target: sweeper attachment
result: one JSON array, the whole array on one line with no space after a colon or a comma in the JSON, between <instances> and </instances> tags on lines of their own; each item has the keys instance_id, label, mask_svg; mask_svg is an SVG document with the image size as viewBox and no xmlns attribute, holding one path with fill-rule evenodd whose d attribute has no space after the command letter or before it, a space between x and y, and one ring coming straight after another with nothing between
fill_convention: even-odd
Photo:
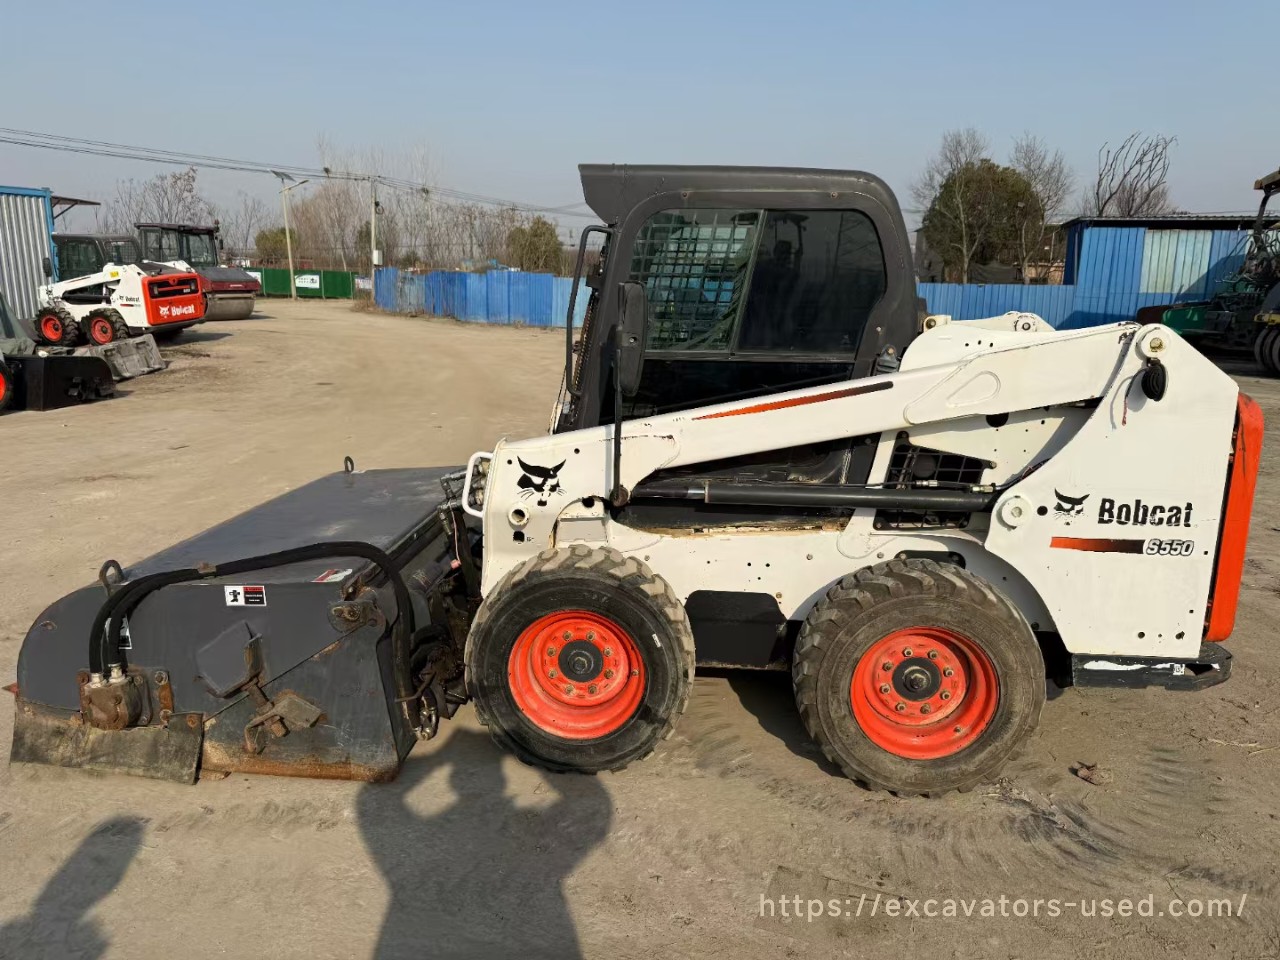
<instances>
[{"instance_id":1,"label":"sweeper attachment","mask_svg":"<svg viewBox=\"0 0 1280 960\"><path fill-rule=\"evenodd\" d=\"M97 582L57 602L37 618L20 653L13 759L193 779L201 769L377 779L393 776L406 752L469 698L497 741L525 760L558 770L614 770L645 756L674 728L688 701L695 664L790 671L801 720L829 758L860 783L911 795L966 789L992 776L1038 724L1048 676L1065 683L1197 689L1227 679L1231 658L1219 645L1232 631L1263 428L1256 404L1168 327L1125 324L1058 332L1030 313L964 322L928 315L917 298L901 212L886 185L866 173L764 168L582 167L586 201L606 224L583 232L578 272L597 236L602 242L580 338L567 330L565 379L548 436L499 443L458 470L352 471L323 478L128 569L109 562Z\"/></svg>"}]
</instances>

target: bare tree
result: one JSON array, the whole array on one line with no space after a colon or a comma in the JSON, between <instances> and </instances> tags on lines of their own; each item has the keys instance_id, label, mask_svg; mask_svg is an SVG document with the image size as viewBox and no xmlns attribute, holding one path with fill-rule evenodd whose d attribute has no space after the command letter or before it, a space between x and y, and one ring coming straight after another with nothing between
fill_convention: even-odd
<instances>
[{"instance_id":1,"label":"bare tree","mask_svg":"<svg viewBox=\"0 0 1280 960\"><path fill-rule=\"evenodd\" d=\"M1085 194L1083 207L1085 215L1133 217L1158 215L1172 209L1167 182L1170 163L1169 153L1177 138L1158 135L1145 136L1136 130L1114 149L1107 142L1099 149L1097 174L1091 191Z\"/></svg>"},{"instance_id":2,"label":"bare tree","mask_svg":"<svg viewBox=\"0 0 1280 960\"><path fill-rule=\"evenodd\" d=\"M1050 229L1050 223L1061 214L1074 186L1075 179L1060 150L1051 151L1042 139L1028 132L1015 140L1009 163L1029 184L1035 203L1018 205L1016 229L1019 260L1024 284L1031 282L1031 264L1038 261L1051 265L1055 258L1056 233ZM1050 242L1045 246L1046 235Z\"/></svg>"},{"instance_id":3,"label":"bare tree","mask_svg":"<svg viewBox=\"0 0 1280 960\"><path fill-rule=\"evenodd\" d=\"M215 208L225 248L230 256L248 256L254 251L254 240L259 231L276 227L278 218L263 200L240 191L237 205Z\"/></svg>"},{"instance_id":4,"label":"bare tree","mask_svg":"<svg viewBox=\"0 0 1280 960\"><path fill-rule=\"evenodd\" d=\"M989 144L986 138L974 128L944 132L938 153L930 159L911 189L914 201L930 217L935 217L945 228L954 249L940 252L946 261L960 265L960 282L967 283L973 257L984 239L985 227L974 217L975 193L981 190L981 178L975 175L981 162L989 152Z\"/></svg>"},{"instance_id":5,"label":"bare tree","mask_svg":"<svg viewBox=\"0 0 1280 960\"><path fill-rule=\"evenodd\" d=\"M126 180L117 182L116 195L95 212L97 230L116 233L132 233L136 223L147 222L206 224L213 219L213 205L198 192L196 168L158 175L144 181Z\"/></svg>"}]
</instances>

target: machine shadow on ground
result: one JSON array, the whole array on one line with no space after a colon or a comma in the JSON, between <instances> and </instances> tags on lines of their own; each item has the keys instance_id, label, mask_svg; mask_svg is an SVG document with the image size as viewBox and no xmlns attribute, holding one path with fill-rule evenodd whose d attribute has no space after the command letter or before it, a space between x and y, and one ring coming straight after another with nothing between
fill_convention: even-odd
<instances>
[{"instance_id":1,"label":"machine shadow on ground","mask_svg":"<svg viewBox=\"0 0 1280 960\"><path fill-rule=\"evenodd\" d=\"M705 669L699 671L699 676L719 676L727 679L729 688L736 694L743 707L757 720L764 731L782 742L791 753L812 763L832 776L844 777L839 768L824 757L821 750L809 735L797 711L790 674L784 671L740 671Z\"/></svg>"},{"instance_id":2,"label":"machine shadow on ground","mask_svg":"<svg viewBox=\"0 0 1280 960\"><path fill-rule=\"evenodd\" d=\"M613 816L613 802L598 777L538 772L543 781L531 792L545 804L516 806L502 766L505 755L482 733L457 729L433 753L408 760L395 783L364 786L357 801L359 825L366 847L389 887L389 902L374 957L378 960L430 957L543 957L570 960L583 955L564 887L566 878L609 831ZM447 778L432 776L447 768Z\"/></svg>"},{"instance_id":3,"label":"machine shadow on ground","mask_svg":"<svg viewBox=\"0 0 1280 960\"><path fill-rule=\"evenodd\" d=\"M130 817L117 817L105 821L93 830L47 882L28 914L4 923L0 928L0 957L19 957L29 960L75 957L90 960L105 956L110 945L100 923L90 914L119 884L140 847L145 828L143 820Z\"/></svg>"},{"instance_id":4,"label":"machine shadow on ground","mask_svg":"<svg viewBox=\"0 0 1280 960\"><path fill-rule=\"evenodd\" d=\"M216 342L232 336L231 331L208 330L188 329L180 332L172 338L158 340L159 347L165 348Z\"/></svg>"}]
</instances>

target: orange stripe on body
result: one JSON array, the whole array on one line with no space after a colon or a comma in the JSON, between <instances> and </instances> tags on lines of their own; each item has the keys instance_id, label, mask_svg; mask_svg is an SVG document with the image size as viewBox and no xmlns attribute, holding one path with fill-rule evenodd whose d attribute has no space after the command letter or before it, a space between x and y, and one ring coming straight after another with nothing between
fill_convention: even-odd
<instances>
[{"instance_id":1,"label":"orange stripe on body","mask_svg":"<svg viewBox=\"0 0 1280 960\"><path fill-rule=\"evenodd\" d=\"M750 406L694 417L695 421L752 414L812 404L890 389L892 385L892 381L882 381L875 383L861 385L824 393L756 404Z\"/></svg>"},{"instance_id":2,"label":"orange stripe on body","mask_svg":"<svg viewBox=\"0 0 1280 960\"><path fill-rule=\"evenodd\" d=\"M1140 539L1105 539L1062 537L1053 537L1050 544L1051 548L1091 552L1126 553L1143 553L1145 541Z\"/></svg>"}]
</instances>

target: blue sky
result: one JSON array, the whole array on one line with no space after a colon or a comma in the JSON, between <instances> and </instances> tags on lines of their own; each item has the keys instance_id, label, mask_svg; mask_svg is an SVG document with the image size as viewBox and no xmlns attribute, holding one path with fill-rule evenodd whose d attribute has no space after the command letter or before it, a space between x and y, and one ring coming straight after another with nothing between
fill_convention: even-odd
<instances>
[{"instance_id":1,"label":"blue sky","mask_svg":"<svg viewBox=\"0 0 1280 960\"><path fill-rule=\"evenodd\" d=\"M1252 181L1280 165L1280 97L1265 52L1280 33L1280 2L1016 3L801 0L722 3L385 2L362 4L265 0L211 5L64 3L11 3L0 18L5 40L0 66L0 126L255 160L314 165L320 135L341 148L404 151L426 147L439 185L538 204L560 205L580 199L575 164L586 161L775 164L859 168L881 174L906 201L906 190L945 129L972 125L987 134L1000 161L1017 133L1032 131L1063 150L1082 183L1092 174L1099 145L1138 129L1178 136L1170 180L1174 202L1192 211L1243 210L1256 205ZM0 145L0 181L105 200L118 178L150 176L162 167ZM264 176L209 171L199 175L208 196L227 201L241 189L274 201L275 184Z\"/></svg>"}]
</instances>

